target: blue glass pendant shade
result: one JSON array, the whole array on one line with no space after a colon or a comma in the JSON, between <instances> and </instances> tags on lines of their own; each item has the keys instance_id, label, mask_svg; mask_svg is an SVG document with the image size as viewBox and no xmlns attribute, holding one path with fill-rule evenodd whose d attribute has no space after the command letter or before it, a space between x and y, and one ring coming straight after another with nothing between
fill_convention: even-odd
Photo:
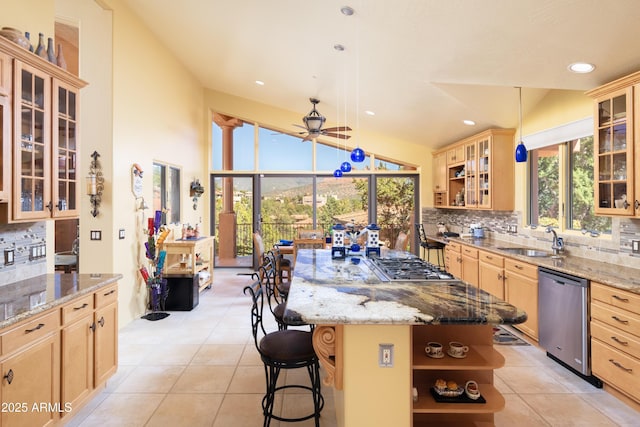
<instances>
[{"instance_id":1,"label":"blue glass pendant shade","mask_svg":"<svg viewBox=\"0 0 640 427\"><path fill-rule=\"evenodd\" d=\"M365 158L365 151L358 147L351 152L351 160L356 163L363 162Z\"/></svg>"},{"instance_id":2,"label":"blue glass pendant shade","mask_svg":"<svg viewBox=\"0 0 640 427\"><path fill-rule=\"evenodd\" d=\"M346 161L342 163L340 168L342 172L347 173L351 171L352 169L352 167L350 163Z\"/></svg>"},{"instance_id":3,"label":"blue glass pendant shade","mask_svg":"<svg viewBox=\"0 0 640 427\"><path fill-rule=\"evenodd\" d=\"M526 162L527 160L527 150L523 142L522 141L516 146L515 157L516 162Z\"/></svg>"},{"instance_id":4,"label":"blue glass pendant shade","mask_svg":"<svg viewBox=\"0 0 640 427\"><path fill-rule=\"evenodd\" d=\"M336 169L333 174L334 177L338 178L343 176L342 170L338 169Z\"/></svg>"}]
</instances>

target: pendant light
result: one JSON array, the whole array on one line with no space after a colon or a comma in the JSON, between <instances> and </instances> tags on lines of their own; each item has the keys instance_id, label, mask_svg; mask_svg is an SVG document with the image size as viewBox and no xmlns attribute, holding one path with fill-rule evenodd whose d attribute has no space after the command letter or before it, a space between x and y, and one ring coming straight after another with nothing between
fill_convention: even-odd
<instances>
[{"instance_id":1,"label":"pendant light","mask_svg":"<svg viewBox=\"0 0 640 427\"><path fill-rule=\"evenodd\" d=\"M337 169L333 172L333 176L337 178L339 178L343 176L343 173L341 169Z\"/></svg>"},{"instance_id":2,"label":"pendant light","mask_svg":"<svg viewBox=\"0 0 640 427\"><path fill-rule=\"evenodd\" d=\"M519 142L516 148L515 154L515 158L516 162L521 163L527 161L527 150L523 142L522 137L522 89L523 88L519 87L519 121L520 135Z\"/></svg>"},{"instance_id":3,"label":"pendant light","mask_svg":"<svg viewBox=\"0 0 640 427\"><path fill-rule=\"evenodd\" d=\"M351 165L348 161L344 161L341 165L340 170L345 173L347 173L351 171L352 170L352 166Z\"/></svg>"}]
</instances>

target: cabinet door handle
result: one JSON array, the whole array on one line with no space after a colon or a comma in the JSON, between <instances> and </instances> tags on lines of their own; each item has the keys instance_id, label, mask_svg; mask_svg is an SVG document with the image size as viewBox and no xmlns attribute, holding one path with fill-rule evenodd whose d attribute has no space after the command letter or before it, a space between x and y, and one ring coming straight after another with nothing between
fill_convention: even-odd
<instances>
[{"instance_id":1,"label":"cabinet door handle","mask_svg":"<svg viewBox=\"0 0 640 427\"><path fill-rule=\"evenodd\" d=\"M498 280L502 280L506 277L504 276L500 273L498 273L497 278Z\"/></svg>"},{"instance_id":2,"label":"cabinet door handle","mask_svg":"<svg viewBox=\"0 0 640 427\"><path fill-rule=\"evenodd\" d=\"M630 344L626 341L623 341L618 338L615 336L611 336L610 338L614 341L621 345L627 346Z\"/></svg>"},{"instance_id":3,"label":"cabinet door handle","mask_svg":"<svg viewBox=\"0 0 640 427\"><path fill-rule=\"evenodd\" d=\"M611 297L619 301L624 302L629 302L629 299L627 298L621 297L615 294Z\"/></svg>"},{"instance_id":4,"label":"cabinet door handle","mask_svg":"<svg viewBox=\"0 0 640 427\"><path fill-rule=\"evenodd\" d=\"M620 319L619 317L615 316L611 316L612 318L613 319L620 323L627 325L629 322L628 320Z\"/></svg>"},{"instance_id":5,"label":"cabinet door handle","mask_svg":"<svg viewBox=\"0 0 640 427\"><path fill-rule=\"evenodd\" d=\"M102 328L103 327L104 327L105 322L104 317L101 317L99 321L98 322Z\"/></svg>"},{"instance_id":6,"label":"cabinet door handle","mask_svg":"<svg viewBox=\"0 0 640 427\"><path fill-rule=\"evenodd\" d=\"M31 329L29 329L25 330L25 333L30 333L40 329L46 325L42 323L39 323L37 326Z\"/></svg>"},{"instance_id":7,"label":"cabinet door handle","mask_svg":"<svg viewBox=\"0 0 640 427\"><path fill-rule=\"evenodd\" d=\"M51 213L53 210L53 204L51 200L46 206L49 210Z\"/></svg>"},{"instance_id":8,"label":"cabinet door handle","mask_svg":"<svg viewBox=\"0 0 640 427\"><path fill-rule=\"evenodd\" d=\"M635 200L634 204L635 210L639 210L640 208L640 202L639 200Z\"/></svg>"},{"instance_id":9,"label":"cabinet door handle","mask_svg":"<svg viewBox=\"0 0 640 427\"><path fill-rule=\"evenodd\" d=\"M633 369L624 367L623 365L613 359L609 359L609 362L613 364L615 366L625 371L630 373L633 372Z\"/></svg>"},{"instance_id":10,"label":"cabinet door handle","mask_svg":"<svg viewBox=\"0 0 640 427\"><path fill-rule=\"evenodd\" d=\"M80 310L86 308L88 305L88 303L84 303L82 306L78 307L74 307L74 310Z\"/></svg>"},{"instance_id":11,"label":"cabinet door handle","mask_svg":"<svg viewBox=\"0 0 640 427\"><path fill-rule=\"evenodd\" d=\"M11 384L14 378L14 373L12 369L9 369L9 370L5 376L3 378L7 380L8 384Z\"/></svg>"},{"instance_id":12,"label":"cabinet door handle","mask_svg":"<svg viewBox=\"0 0 640 427\"><path fill-rule=\"evenodd\" d=\"M88 327L90 328L92 332L95 332L96 326L95 322L91 322L93 323Z\"/></svg>"}]
</instances>

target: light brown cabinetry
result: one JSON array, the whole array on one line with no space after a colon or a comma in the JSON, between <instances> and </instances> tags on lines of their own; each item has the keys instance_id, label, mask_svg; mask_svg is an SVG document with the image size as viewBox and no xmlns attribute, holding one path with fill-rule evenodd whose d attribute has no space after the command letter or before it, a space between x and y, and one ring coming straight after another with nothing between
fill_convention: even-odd
<instances>
[{"instance_id":1,"label":"light brown cabinetry","mask_svg":"<svg viewBox=\"0 0 640 427\"><path fill-rule=\"evenodd\" d=\"M435 204L436 207L479 209L512 210L514 206L514 168L513 143L514 129L491 129L460 141L434 154L434 159L443 153L447 154L447 166L444 174L447 184L447 198L445 204Z\"/></svg>"},{"instance_id":2,"label":"light brown cabinetry","mask_svg":"<svg viewBox=\"0 0 640 427\"><path fill-rule=\"evenodd\" d=\"M461 247L463 246L455 242L450 242L446 245L444 254L445 260L445 264L446 270L456 278L461 278L462 274L462 268Z\"/></svg>"},{"instance_id":3,"label":"light brown cabinetry","mask_svg":"<svg viewBox=\"0 0 640 427\"><path fill-rule=\"evenodd\" d=\"M504 286L504 257L487 251L479 251L478 257L479 261L478 270L478 278L479 288L501 299L505 299Z\"/></svg>"},{"instance_id":4,"label":"light brown cabinetry","mask_svg":"<svg viewBox=\"0 0 640 427\"><path fill-rule=\"evenodd\" d=\"M79 91L86 83L49 62L1 38L0 43L0 53L9 58L13 77L8 92L13 104L11 134L12 158L12 176L11 195L8 203L0 205L0 222L29 221L62 217L74 217L78 215L80 178L77 168L79 143L78 134ZM8 165L3 161L3 175Z\"/></svg>"},{"instance_id":5,"label":"light brown cabinetry","mask_svg":"<svg viewBox=\"0 0 640 427\"><path fill-rule=\"evenodd\" d=\"M505 405L504 398L494 385L493 371L503 366L505 361L503 356L493 348L493 334L491 325L428 325L413 327L412 340L412 359L413 385L418 391L418 399L413 404L413 426L442 425L475 425L485 422L493 426L494 413L503 409ZM468 380L475 380L479 385L480 394L487 400L485 404L467 403L437 403L429 390L438 378L455 381L462 387ZM425 353L424 348L428 341L441 342L446 349L450 341L458 341L470 346L466 357L462 359L453 358L447 355L440 359L429 358Z\"/></svg>"},{"instance_id":6,"label":"light brown cabinetry","mask_svg":"<svg viewBox=\"0 0 640 427\"><path fill-rule=\"evenodd\" d=\"M595 282L591 282L591 358L593 374L621 393L640 403L640 295L611 287Z\"/></svg>"},{"instance_id":7,"label":"light brown cabinetry","mask_svg":"<svg viewBox=\"0 0 640 427\"><path fill-rule=\"evenodd\" d=\"M504 263L504 267L505 279L504 277L505 300L511 304L525 311L528 318L526 322L513 326L537 341L538 339L538 271L537 266L514 259L505 258Z\"/></svg>"},{"instance_id":8,"label":"light brown cabinetry","mask_svg":"<svg viewBox=\"0 0 640 427\"><path fill-rule=\"evenodd\" d=\"M587 92L594 100L594 167L595 213L603 215L640 216L640 178L638 172L640 165L640 143L636 116L640 110L640 71Z\"/></svg>"},{"instance_id":9,"label":"light brown cabinetry","mask_svg":"<svg viewBox=\"0 0 640 427\"><path fill-rule=\"evenodd\" d=\"M479 282L478 277L478 250L471 246L461 245L461 278L466 282L477 287Z\"/></svg>"},{"instance_id":10,"label":"light brown cabinetry","mask_svg":"<svg viewBox=\"0 0 640 427\"><path fill-rule=\"evenodd\" d=\"M164 272L166 277L177 276L192 276L200 274L201 272L199 286L200 291L211 285L213 278L214 242L212 235L196 239L176 240L162 243L162 250L166 250L166 266Z\"/></svg>"},{"instance_id":11,"label":"light brown cabinetry","mask_svg":"<svg viewBox=\"0 0 640 427\"><path fill-rule=\"evenodd\" d=\"M446 176L447 165L446 152L442 152L433 156L433 170L432 168L433 176L434 206L440 206L446 203L447 195L447 181Z\"/></svg>"},{"instance_id":12,"label":"light brown cabinetry","mask_svg":"<svg viewBox=\"0 0 640 427\"><path fill-rule=\"evenodd\" d=\"M94 302L96 309L94 318L96 325L94 344L94 350L95 354L94 361L94 386L98 387L105 383L108 378L116 372L118 361L118 341L117 337L118 331L117 296L117 286L115 285L102 289L94 294Z\"/></svg>"},{"instance_id":13,"label":"light brown cabinetry","mask_svg":"<svg viewBox=\"0 0 640 427\"><path fill-rule=\"evenodd\" d=\"M3 331L0 337L2 348L0 367L2 374L2 384L0 390L0 398L4 405L12 405L2 412L0 425L4 427L23 426L42 426L53 425L58 419L60 396L60 351L59 342L60 315L58 309L53 309L21 323L7 331ZM45 407L39 405L50 405Z\"/></svg>"},{"instance_id":14,"label":"light brown cabinetry","mask_svg":"<svg viewBox=\"0 0 640 427\"><path fill-rule=\"evenodd\" d=\"M11 171L12 155L11 122L12 112L10 102L10 98L6 95L0 94L0 168L2 168L0 172L0 203L7 203L11 195Z\"/></svg>"}]
</instances>

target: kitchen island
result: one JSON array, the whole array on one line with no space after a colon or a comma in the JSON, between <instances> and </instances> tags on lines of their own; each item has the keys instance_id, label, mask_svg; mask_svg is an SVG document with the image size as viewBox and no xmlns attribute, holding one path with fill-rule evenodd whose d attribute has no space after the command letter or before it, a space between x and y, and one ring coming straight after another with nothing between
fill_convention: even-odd
<instances>
[{"instance_id":1,"label":"kitchen island","mask_svg":"<svg viewBox=\"0 0 640 427\"><path fill-rule=\"evenodd\" d=\"M359 257L336 260L332 259L330 250L301 250L298 254L295 271L285 313L285 320L315 324L314 345L327 374L325 384L334 385L338 426L419 426L431 423L457 425L480 423L493 424L493 413L504 408L504 400L493 386L493 370L504 365L504 359L492 346L492 324L517 324L525 321L527 317L523 311L475 287L458 280L408 281L388 281L375 272L369 259ZM437 403L428 391L436 379L441 378L461 383L472 379L478 382L486 403ZM446 348L449 341L459 341L471 347L467 357L459 359L447 356L437 359L427 357L423 349L428 341L439 341ZM381 368L379 358L380 344L391 349L391 366ZM382 256L403 258L410 255L404 252L386 251ZM414 386L418 392L417 401L411 399Z\"/></svg>"}]
</instances>

